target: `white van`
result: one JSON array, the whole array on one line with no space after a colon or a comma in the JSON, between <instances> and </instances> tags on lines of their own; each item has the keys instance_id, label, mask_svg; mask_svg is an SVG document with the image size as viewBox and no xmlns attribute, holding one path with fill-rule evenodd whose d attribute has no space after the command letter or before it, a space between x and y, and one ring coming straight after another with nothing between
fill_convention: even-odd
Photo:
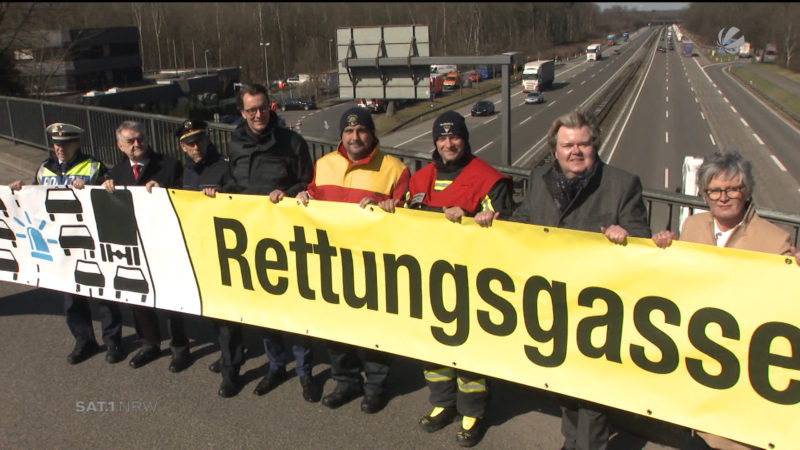
<instances>
[{"instance_id":1,"label":"white van","mask_svg":"<svg viewBox=\"0 0 800 450\"><path fill-rule=\"evenodd\" d=\"M305 83L309 81L310 79L310 75L308 74L298 74L298 75L291 77L287 78L286 83L290 85L300 85Z\"/></svg>"}]
</instances>

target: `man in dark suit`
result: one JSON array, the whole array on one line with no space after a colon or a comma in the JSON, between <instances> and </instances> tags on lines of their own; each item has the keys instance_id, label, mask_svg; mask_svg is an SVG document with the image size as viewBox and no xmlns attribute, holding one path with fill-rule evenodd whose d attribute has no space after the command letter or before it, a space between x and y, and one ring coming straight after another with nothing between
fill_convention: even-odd
<instances>
[{"instance_id":1,"label":"man in dark suit","mask_svg":"<svg viewBox=\"0 0 800 450\"><path fill-rule=\"evenodd\" d=\"M102 184L109 193L113 194L117 185L128 186L145 186L149 193L153 187L174 188L182 188L182 166L176 159L155 152L147 145L145 129L142 124L132 121L125 121L116 129L117 147L126 155L116 166L109 171L109 179ZM160 357L160 334L158 320L155 309L149 307L133 306L132 311L136 330L143 347L129 362L134 369L140 367ZM189 351L189 342L185 335L183 318L179 313L169 311L166 315L168 319L171 338L172 360L169 366L170 372L180 372L189 366L192 360Z\"/></svg>"}]
</instances>

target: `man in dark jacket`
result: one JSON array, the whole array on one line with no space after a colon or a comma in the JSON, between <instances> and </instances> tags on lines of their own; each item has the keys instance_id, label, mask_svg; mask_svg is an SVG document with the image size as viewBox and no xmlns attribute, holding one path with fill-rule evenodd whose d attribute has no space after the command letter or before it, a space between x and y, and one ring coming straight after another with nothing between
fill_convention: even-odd
<instances>
[{"instance_id":1,"label":"man in dark jacket","mask_svg":"<svg viewBox=\"0 0 800 450\"><path fill-rule=\"evenodd\" d=\"M614 244L623 244L628 236L649 238L651 234L642 195L642 187L639 177L605 164L598 157L597 152L600 146L599 129L590 116L580 111L574 111L555 120L548 133L548 144L554 156L554 162L533 170L525 200L514 213L514 218L531 224L603 233ZM562 406L562 432L565 437L564 450L597 450L606 448L610 434L608 420L598 406L585 402L579 401L569 406Z\"/></svg>"},{"instance_id":2,"label":"man in dark jacket","mask_svg":"<svg viewBox=\"0 0 800 450\"><path fill-rule=\"evenodd\" d=\"M183 178L183 189L188 190L201 191L209 197L214 197L230 180L228 161L221 156L207 134L207 123L202 120L186 120L175 134L185 155ZM244 360L242 329L239 324L223 320L210 319L217 333L222 356L208 367L210 371L222 374L222 382L217 393L222 397L227 398L237 395L239 388L239 372Z\"/></svg>"},{"instance_id":3,"label":"man in dark jacket","mask_svg":"<svg viewBox=\"0 0 800 450\"><path fill-rule=\"evenodd\" d=\"M225 192L261 195L268 195L271 202L277 203L286 196L294 197L313 180L313 164L306 141L298 134L279 125L279 118L271 109L266 87L259 85L246 85L240 89L237 95L237 105L245 121L233 131L229 148L229 162L232 179L226 187ZM286 378L287 353L283 335L277 331L264 329L264 347L269 360L269 371L253 391L258 395L263 395L270 391ZM303 398L309 402L318 401L311 375L311 349L309 339L300 338L292 348L296 363L296 371L303 389Z\"/></svg>"},{"instance_id":4,"label":"man in dark jacket","mask_svg":"<svg viewBox=\"0 0 800 450\"><path fill-rule=\"evenodd\" d=\"M81 135L84 131L75 125L63 123L53 123L46 128L46 132L52 143L53 152L39 167L34 181L35 185L66 186L81 189L86 185L96 185L103 182L107 176L107 169L102 163L81 152ZM68 364L78 364L97 352L99 348L93 330L89 300L83 296L72 294L64 294L66 322L75 339L75 346L67 358ZM97 312L101 323L103 340L107 347L106 360L110 363L115 363L125 359L120 346L121 340L122 320L119 307L115 302L97 301ZM11 189L18 190L22 188L23 183L19 180L10 184Z\"/></svg>"},{"instance_id":5,"label":"man in dark jacket","mask_svg":"<svg viewBox=\"0 0 800 450\"><path fill-rule=\"evenodd\" d=\"M125 121L116 129L117 147L124 153L125 157L109 171L109 178L102 185L112 195L117 185L126 186L145 186L149 192L153 187L178 188L182 186L182 166L178 161L171 157L157 153L148 146L144 126L137 122ZM142 348L129 362L134 369L140 367L160 357L160 334L158 320L154 307L131 306L137 334L142 342ZM180 313L167 311L173 356L168 369L172 372L180 372L191 364L188 340L185 335L183 318Z\"/></svg>"}]
</instances>

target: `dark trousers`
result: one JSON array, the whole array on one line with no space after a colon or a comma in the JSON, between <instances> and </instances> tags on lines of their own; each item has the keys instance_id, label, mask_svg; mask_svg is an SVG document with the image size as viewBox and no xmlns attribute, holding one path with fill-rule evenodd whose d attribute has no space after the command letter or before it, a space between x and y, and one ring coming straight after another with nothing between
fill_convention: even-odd
<instances>
[{"instance_id":1,"label":"dark trousers","mask_svg":"<svg viewBox=\"0 0 800 450\"><path fill-rule=\"evenodd\" d=\"M562 433L565 437L564 450L605 450L608 445L608 440L610 436L610 430L608 418L604 413L592 408L584 407L589 405L580 404L576 405L561 406L562 414Z\"/></svg>"},{"instance_id":2,"label":"dark trousers","mask_svg":"<svg viewBox=\"0 0 800 450\"><path fill-rule=\"evenodd\" d=\"M133 306L132 310L135 328L143 347L155 347L160 348L161 337L160 333L158 317L154 308L137 306ZM184 323L183 317L179 312L164 312L167 319L171 339L170 346L174 354L188 351L189 342L185 334Z\"/></svg>"},{"instance_id":3,"label":"dark trousers","mask_svg":"<svg viewBox=\"0 0 800 450\"><path fill-rule=\"evenodd\" d=\"M89 298L72 294L64 294L65 317L68 327L76 341L76 347L83 347L97 342L94 333ZM101 324L103 342L108 346L119 346L121 342L122 319L119 307L115 302L96 300L98 318Z\"/></svg>"},{"instance_id":4,"label":"dark trousers","mask_svg":"<svg viewBox=\"0 0 800 450\"><path fill-rule=\"evenodd\" d=\"M224 379L231 379L238 376L240 368L244 361L244 352L242 328L240 324L232 322L216 319L212 319L213 325L217 333L221 354L222 365L221 372Z\"/></svg>"},{"instance_id":5,"label":"dark trousers","mask_svg":"<svg viewBox=\"0 0 800 450\"><path fill-rule=\"evenodd\" d=\"M457 412L463 416L476 417L485 417L489 392L486 378L482 375L455 369L448 367L426 364L424 374L430 393L429 399L431 404L438 407L456 407Z\"/></svg>"},{"instance_id":6,"label":"dark trousers","mask_svg":"<svg viewBox=\"0 0 800 450\"><path fill-rule=\"evenodd\" d=\"M295 358L296 364L296 372L298 376L310 376L312 371L311 354L311 344L310 339L304 336L281 332L275 330L263 328L262 330L263 342L266 354L269 360L270 371L284 370L288 359L287 347L290 336L294 337L295 342L292 346L292 352Z\"/></svg>"},{"instance_id":7,"label":"dark trousers","mask_svg":"<svg viewBox=\"0 0 800 450\"><path fill-rule=\"evenodd\" d=\"M361 390L363 385L363 390L371 394L384 395L386 384L392 359L389 354L368 349L363 349L363 358L359 356L359 348L337 342L329 341L327 347L331 362L332 378L337 381L336 391ZM366 380L362 380L361 372L363 368Z\"/></svg>"}]
</instances>

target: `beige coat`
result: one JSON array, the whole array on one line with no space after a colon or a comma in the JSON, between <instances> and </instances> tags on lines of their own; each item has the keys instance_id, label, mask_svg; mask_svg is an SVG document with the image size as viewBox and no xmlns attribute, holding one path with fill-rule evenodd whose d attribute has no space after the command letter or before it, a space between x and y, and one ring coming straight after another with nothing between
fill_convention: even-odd
<instances>
[{"instance_id":1,"label":"beige coat","mask_svg":"<svg viewBox=\"0 0 800 450\"><path fill-rule=\"evenodd\" d=\"M751 203L742 222L734 231L724 247L784 255L791 255L790 235L779 227L759 217L755 212L755 208ZM693 215L687 218L683 226L680 237L681 241L712 245L716 245L713 217L710 213L706 212ZM725 450L747 450L757 448L705 432L696 432L711 448Z\"/></svg>"},{"instance_id":2,"label":"beige coat","mask_svg":"<svg viewBox=\"0 0 800 450\"><path fill-rule=\"evenodd\" d=\"M741 224L738 225L728 241L725 247L767 253L785 255L791 255L790 235L786 231L758 216L752 203L751 203ZM680 240L686 242L691 242L710 245L716 245L714 234L714 222L711 214L706 212L693 215L686 219L681 231Z\"/></svg>"}]
</instances>

